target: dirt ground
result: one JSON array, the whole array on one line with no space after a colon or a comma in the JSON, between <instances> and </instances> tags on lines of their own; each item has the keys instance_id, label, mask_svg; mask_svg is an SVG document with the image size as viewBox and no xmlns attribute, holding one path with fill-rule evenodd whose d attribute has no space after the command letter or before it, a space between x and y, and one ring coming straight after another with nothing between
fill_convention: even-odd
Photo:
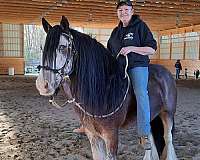
<instances>
[{"instance_id":1,"label":"dirt ground","mask_svg":"<svg viewBox=\"0 0 200 160\"><path fill-rule=\"evenodd\" d=\"M48 103L48 99L39 95L35 87L35 78L31 77L8 77L0 76L0 160L91 160L91 150L86 136L72 133L72 130L79 126L79 123L73 109L73 106L68 106L62 109L58 109L53 107ZM194 80L181 80L177 82L178 92L178 102L176 115L175 119L176 127L174 138L175 149L179 160L200 160L200 81ZM119 160L138 160L142 159L143 152L137 147L137 139L135 126L130 126L130 128L125 130L120 130L118 157ZM58 96L58 100L62 99L62 95Z\"/></svg>"}]
</instances>

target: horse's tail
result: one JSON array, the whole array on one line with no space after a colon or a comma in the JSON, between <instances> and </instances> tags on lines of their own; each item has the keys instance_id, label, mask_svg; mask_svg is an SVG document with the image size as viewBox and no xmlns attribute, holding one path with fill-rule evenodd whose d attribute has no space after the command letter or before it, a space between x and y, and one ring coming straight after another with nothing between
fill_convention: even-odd
<instances>
[{"instance_id":1,"label":"horse's tail","mask_svg":"<svg viewBox=\"0 0 200 160\"><path fill-rule=\"evenodd\" d=\"M165 145L164 134L164 127L161 119L158 115L154 120L151 121L151 125L152 133L156 147L159 157L161 156L164 148L166 144ZM173 124L171 132L172 133L172 137L173 137L175 130L175 122L173 117Z\"/></svg>"},{"instance_id":2,"label":"horse's tail","mask_svg":"<svg viewBox=\"0 0 200 160\"><path fill-rule=\"evenodd\" d=\"M151 122L151 127L152 133L154 140L154 144L155 142L156 147L159 157L162 155L163 150L165 146L165 141L163 135L164 137L164 128L161 118L158 116L154 118Z\"/></svg>"},{"instance_id":3,"label":"horse's tail","mask_svg":"<svg viewBox=\"0 0 200 160\"><path fill-rule=\"evenodd\" d=\"M173 124L171 134L172 132L172 137L174 137L175 128L175 124L174 117L173 118Z\"/></svg>"}]
</instances>

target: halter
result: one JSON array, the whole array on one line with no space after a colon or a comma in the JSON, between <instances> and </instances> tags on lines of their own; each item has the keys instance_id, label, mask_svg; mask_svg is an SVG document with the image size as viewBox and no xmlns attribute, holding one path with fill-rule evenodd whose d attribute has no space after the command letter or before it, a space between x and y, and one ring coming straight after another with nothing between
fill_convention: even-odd
<instances>
[{"instance_id":1,"label":"halter","mask_svg":"<svg viewBox=\"0 0 200 160\"><path fill-rule=\"evenodd\" d=\"M68 100L63 104L61 106L56 103L54 99L54 95L57 95L58 91L59 91L59 87L62 82L67 79L69 79L69 76L72 74L74 66L72 63L72 68L70 72L67 75L64 70L66 65L68 64L67 57L64 64L61 68L57 69L52 68L49 66L45 66L41 65L37 66L38 70L40 71L42 69L49 71L51 71L56 74L59 74L61 78L60 85L59 83L58 88L55 89L55 93L51 97L49 101L52 105L58 108L60 108L64 106L68 103L70 103L76 100ZM68 49L69 52L68 52L72 57L74 59L76 59L75 58L78 54L77 49L76 51L75 45L73 41L73 37L70 33L70 31L68 35L65 31L64 33L61 34L68 38L69 42ZM72 61L74 62L74 60Z\"/></svg>"}]
</instances>

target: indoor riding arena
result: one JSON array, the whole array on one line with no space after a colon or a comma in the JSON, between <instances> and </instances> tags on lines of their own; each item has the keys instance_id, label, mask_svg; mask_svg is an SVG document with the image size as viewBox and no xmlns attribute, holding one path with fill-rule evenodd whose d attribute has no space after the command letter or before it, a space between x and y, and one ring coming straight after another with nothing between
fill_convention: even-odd
<instances>
[{"instance_id":1,"label":"indoor riding arena","mask_svg":"<svg viewBox=\"0 0 200 160\"><path fill-rule=\"evenodd\" d=\"M88 137L83 133L76 133L72 131L82 125L75 110L75 103L68 103L62 107L55 106L50 103L50 96L41 96L36 87L36 80L40 72L36 66L41 65L46 35L42 26L42 18L44 18L53 25L59 24L63 15L67 18L70 24L70 28L86 34L100 42L103 46L107 47L107 42L113 29L118 25L118 21L116 11L117 0L95 0L97 1L86 0L0 0L0 160L104 160L100 158L94 158ZM174 120L173 141L174 148L178 160L200 160L200 77L199 73L200 69L200 0L132 0L134 14L140 15L140 17L149 27L153 33L154 38L157 42L157 49L155 54L150 56L150 63L162 65L170 71L176 84L177 92L177 102ZM119 134L117 157L112 159L107 158L106 160L139 160L143 159L145 152L138 144L138 140L136 124L135 122L123 128L119 128ZM69 102L64 90L61 88L54 100L60 105ZM175 64L177 60L180 60L182 67L180 74L180 78L176 80L176 73ZM167 156L166 160L174 160Z\"/></svg>"}]
</instances>

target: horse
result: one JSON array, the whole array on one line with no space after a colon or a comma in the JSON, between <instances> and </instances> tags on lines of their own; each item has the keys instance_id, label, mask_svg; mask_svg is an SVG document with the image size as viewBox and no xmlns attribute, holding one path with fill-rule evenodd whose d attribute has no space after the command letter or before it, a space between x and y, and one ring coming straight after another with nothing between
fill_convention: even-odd
<instances>
[{"instance_id":1,"label":"horse","mask_svg":"<svg viewBox=\"0 0 200 160\"><path fill-rule=\"evenodd\" d=\"M69 27L69 23L66 17L63 15L59 25L52 26L47 22L45 18L42 18L42 24L44 29L47 34L42 57L42 63L39 67L40 71L36 81L36 87L41 95L46 96L54 96L60 86L64 86L64 90L71 97L71 101L74 105L75 112L79 115L80 121L89 140L91 146L92 154L94 160L117 160L118 136L119 129L132 123L136 120L137 112L137 108L136 99L130 86L130 82L126 72L127 58L123 56L116 58L111 55L107 48L88 35L79 32ZM173 160L177 159L173 143L174 119L176 109L177 97L177 92L175 80L169 71L164 66L153 64L149 64L149 73L148 92L150 101L151 119L151 131L152 133L150 137L152 148L145 151L144 160L156 160L160 159ZM68 77L70 81L70 85L66 80Z\"/></svg>"}]
</instances>

